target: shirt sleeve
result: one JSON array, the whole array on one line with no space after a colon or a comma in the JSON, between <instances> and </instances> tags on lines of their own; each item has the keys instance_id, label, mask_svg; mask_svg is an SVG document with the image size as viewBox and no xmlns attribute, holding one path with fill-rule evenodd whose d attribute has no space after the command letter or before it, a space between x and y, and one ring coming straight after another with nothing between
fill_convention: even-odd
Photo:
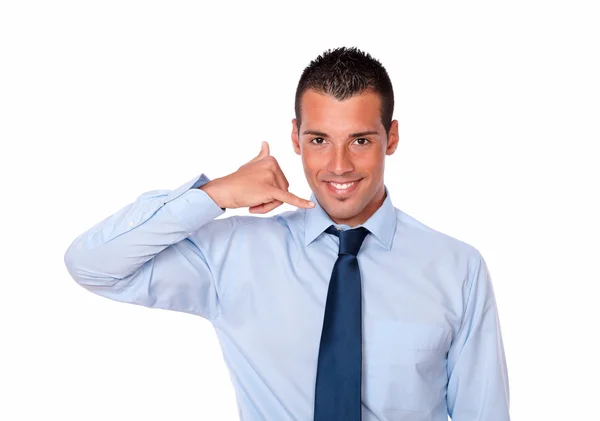
<instances>
[{"instance_id":1,"label":"shirt sleeve","mask_svg":"<svg viewBox=\"0 0 600 421\"><path fill-rule=\"evenodd\" d=\"M76 238L65 252L64 261L71 276L79 285L96 294L116 301L195 314L210 320L214 319L220 312L220 299L216 277L227 247L227 242L236 224L235 217L214 220L224 212L207 193L197 188L211 180L202 174L173 190L156 190L141 194L136 200L100 222Z\"/></svg>"},{"instance_id":2,"label":"shirt sleeve","mask_svg":"<svg viewBox=\"0 0 600 421\"><path fill-rule=\"evenodd\" d=\"M448 413L453 421L509 421L509 386L507 369L499 319L493 287L487 265L479 252L470 277L469 290L462 323L450 347L448 355L448 378L447 401Z\"/></svg>"}]
</instances>

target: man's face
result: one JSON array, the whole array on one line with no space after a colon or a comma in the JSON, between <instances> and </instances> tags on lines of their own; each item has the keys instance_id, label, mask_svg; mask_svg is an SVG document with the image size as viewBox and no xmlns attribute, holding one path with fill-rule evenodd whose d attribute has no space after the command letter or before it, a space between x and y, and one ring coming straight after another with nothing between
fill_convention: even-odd
<instances>
[{"instance_id":1,"label":"man's face","mask_svg":"<svg viewBox=\"0 0 600 421\"><path fill-rule=\"evenodd\" d=\"M388 139L381 121L379 95L369 90L342 101L309 89L303 95L301 101L301 126L299 132L296 119L292 120L292 141L295 152L301 155L306 178L317 200L333 221L339 224L346 224L352 227L363 223L379 208L385 199L384 178L385 156L393 154L398 144L397 120L393 120ZM336 187L333 183L350 184Z\"/></svg>"}]
</instances>

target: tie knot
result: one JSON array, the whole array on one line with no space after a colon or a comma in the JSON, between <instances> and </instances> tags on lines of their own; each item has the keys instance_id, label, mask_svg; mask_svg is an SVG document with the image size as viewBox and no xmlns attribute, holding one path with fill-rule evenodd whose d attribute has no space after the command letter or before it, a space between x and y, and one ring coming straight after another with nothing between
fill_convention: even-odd
<instances>
[{"instance_id":1,"label":"tie knot","mask_svg":"<svg viewBox=\"0 0 600 421\"><path fill-rule=\"evenodd\" d=\"M327 228L325 232L338 236L340 240L339 255L346 254L356 256L357 255L364 240L369 233L368 229L364 227L354 228L356 229L338 230L333 224Z\"/></svg>"}]
</instances>

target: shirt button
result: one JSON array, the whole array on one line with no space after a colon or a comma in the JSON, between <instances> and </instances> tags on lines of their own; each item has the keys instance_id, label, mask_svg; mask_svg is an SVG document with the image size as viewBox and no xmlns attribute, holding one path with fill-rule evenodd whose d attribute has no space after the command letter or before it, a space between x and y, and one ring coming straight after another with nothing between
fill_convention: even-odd
<instances>
[{"instance_id":1,"label":"shirt button","mask_svg":"<svg viewBox=\"0 0 600 421\"><path fill-rule=\"evenodd\" d=\"M130 221L129 224L129 226L133 226L134 225L134 221Z\"/></svg>"}]
</instances>

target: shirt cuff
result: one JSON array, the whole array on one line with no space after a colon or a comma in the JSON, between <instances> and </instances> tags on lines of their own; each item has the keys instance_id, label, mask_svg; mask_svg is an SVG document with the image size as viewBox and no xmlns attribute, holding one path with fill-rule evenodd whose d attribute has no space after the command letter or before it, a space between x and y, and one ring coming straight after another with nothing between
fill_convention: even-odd
<instances>
[{"instance_id":1,"label":"shirt cuff","mask_svg":"<svg viewBox=\"0 0 600 421\"><path fill-rule=\"evenodd\" d=\"M194 231L203 225L221 215L225 212L225 209L218 206L214 200L203 190L198 188L211 180L203 173L168 193L164 199L164 204L171 213L178 216L180 221L188 231Z\"/></svg>"}]
</instances>

